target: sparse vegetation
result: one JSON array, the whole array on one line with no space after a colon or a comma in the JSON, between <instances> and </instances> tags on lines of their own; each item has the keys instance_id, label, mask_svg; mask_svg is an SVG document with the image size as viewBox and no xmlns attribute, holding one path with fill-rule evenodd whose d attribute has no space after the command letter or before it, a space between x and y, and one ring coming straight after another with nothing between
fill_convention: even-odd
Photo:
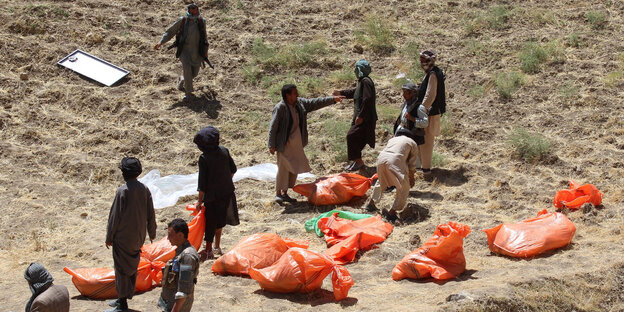
<instances>
[{"instance_id":1,"label":"sparse vegetation","mask_svg":"<svg viewBox=\"0 0 624 312\"><path fill-rule=\"evenodd\" d=\"M521 64L521 68L523 72L532 74L538 72L541 64L547 60L548 55L545 49L540 45L531 41L530 43L525 44L519 56Z\"/></svg>"},{"instance_id":2,"label":"sparse vegetation","mask_svg":"<svg viewBox=\"0 0 624 312\"><path fill-rule=\"evenodd\" d=\"M469 35L475 35L487 30L492 30L499 31L507 28L509 19L513 16L513 11L509 7L502 5L497 5L484 12L478 12L473 14L472 17L464 20L464 31Z\"/></svg>"},{"instance_id":3,"label":"sparse vegetation","mask_svg":"<svg viewBox=\"0 0 624 312\"><path fill-rule=\"evenodd\" d=\"M332 149L334 156L334 160L337 162L342 162L347 161L347 150L345 138L348 131L351 125L350 120L348 121L332 118L328 118L323 121L323 130L325 134L329 136L330 141L330 145Z\"/></svg>"},{"instance_id":4,"label":"sparse vegetation","mask_svg":"<svg viewBox=\"0 0 624 312\"><path fill-rule=\"evenodd\" d=\"M468 95L474 98L479 98L484 96L485 94L485 87L481 85L477 84L474 84L468 91Z\"/></svg>"},{"instance_id":5,"label":"sparse vegetation","mask_svg":"<svg viewBox=\"0 0 624 312\"><path fill-rule=\"evenodd\" d=\"M400 103L392 103L388 105L377 105L377 109L378 117L380 121L378 122L381 122L393 124L398 116L400 112Z\"/></svg>"},{"instance_id":6,"label":"sparse vegetation","mask_svg":"<svg viewBox=\"0 0 624 312\"><path fill-rule=\"evenodd\" d=\"M603 11L590 11L585 13L585 18L586 20L590 25L593 29L597 30L605 28L607 24L607 13Z\"/></svg>"},{"instance_id":7,"label":"sparse vegetation","mask_svg":"<svg viewBox=\"0 0 624 312\"><path fill-rule=\"evenodd\" d=\"M576 48L579 48L581 45L581 41L580 36L576 33L570 33L572 34L568 35L567 40L568 46Z\"/></svg>"},{"instance_id":8,"label":"sparse vegetation","mask_svg":"<svg viewBox=\"0 0 624 312\"><path fill-rule=\"evenodd\" d=\"M508 20L512 15L512 11L507 7L502 5L498 5L489 9L487 13L486 18L490 28L496 30L501 30L507 27Z\"/></svg>"},{"instance_id":9,"label":"sparse vegetation","mask_svg":"<svg viewBox=\"0 0 624 312\"><path fill-rule=\"evenodd\" d=\"M618 56L617 65L617 69L606 74L602 79L603 83L609 87L613 87L624 80L624 53L620 53Z\"/></svg>"},{"instance_id":10,"label":"sparse vegetation","mask_svg":"<svg viewBox=\"0 0 624 312\"><path fill-rule=\"evenodd\" d=\"M508 137L508 143L514 150L515 154L526 161L536 161L547 155L551 152L551 144L549 140L541 134L528 132L528 131L522 128L513 128Z\"/></svg>"},{"instance_id":11,"label":"sparse vegetation","mask_svg":"<svg viewBox=\"0 0 624 312\"><path fill-rule=\"evenodd\" d=\"M562 85L559 89L562 98L562 102L566 103L570 103L575 101L578 98L579 94L579 89L574 83L569 81Z\"/></svg>"},{"instance_id":12,"label":"sparse vegetation","mask_svg":"<svg viewBox=\"0 0 624 312\"><path fill-rule=\"evenodd\" d=\"M444 167L447 163L448 165L448 161L445 156L434 151L432 156L432 160L431 165L432 163L432 167L437 168Z\"/></svg>"},{"instance_id":13,"label":"sparse vegetation","mask_svg":"<svg viewBox=\"0 0 624 312\"><path fill-rule=\"evenodd\" d=\"M395 49L395 39L391 29L391 25L388 21L376 16L369 16L360 30L356 32L356 39L362 44L366 46L376 53L381 54L391 54Z\"/></svg>"},{"instance_id":14,"label":"sparse vegetation","mask_svg":"<svg viewBox=\"0 0 624 312\"><path fill-rule=\"evenodd\" d=\"M450 112L446 112L446 113L442 115L440 122L440 127L441 135L445 137L447 137L453 135L456 131L456 126L457 128L455 121L452 117L452 113Z\"/></svg>"},{"instance_id":15,"label":"sparse vegetation","mask_svg":"<svg viewBox=\"0 0 624 312\"><path fill-rule=\"evenodd\" d=\"M265 43L262 38L258 37L254 41L251 48L254 59L254 63L260 64L272 69L293 69L318 65L317 58L328 53L325 41L314 41L287 45L278 49L271 46Z\"/></svg>"},{"instance_id":16,"label":"sparse vegetation","mask_svg":"<svg viewBox=\"0 0 624 312\"><path fill-rule=\"evenodd\" d=\"M353 67L346 66L341 69L342 70L336 71L331 73L329 77L329 81L333 83L335 85L342 85L355 82L357 80L356 79Z\"/></svg>"},{"instance_id":17,"label":"sparse vegetation","mask_svg":"<svg viewBox=\"0 0 624 312\"><path fill-rule=\"evenodd\" d=\"M505 72L497 74L494 79L497 90L500 96L504 99L508 100L512 98L512 93L520 87L524 82L524 76L520 73L516 71L511 72Z\"/></svg>"}]
</instances>

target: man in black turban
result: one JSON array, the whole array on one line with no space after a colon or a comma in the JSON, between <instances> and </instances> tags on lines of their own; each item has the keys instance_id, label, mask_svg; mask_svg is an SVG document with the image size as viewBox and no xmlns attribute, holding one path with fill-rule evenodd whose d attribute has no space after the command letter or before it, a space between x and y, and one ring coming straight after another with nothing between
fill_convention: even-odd
<instances>
[{"instance_id":1,"label":"man in black turban","mask_svg":"<svg viewBox=\"0 0 624 312\"><path fill-rule=\"evenodd\" d=\"M53 284L53 278L43 265L36 263L31 263L25 271L24 273L24 277L28 282L32 295L26 306L25 312L38 311L69 312L70 304L69 292L65 286Z\"/></svg>"},{"instance_id":2,"label":"man in black turban","mask_svg":"<svg viewBox=\"0 0 624 312\"><path fill-rule=\"evenodd\" d=\"M148 188L136 179L142 171L141 162L135 157L124 157L119 166L126 183L118 188L115 198L110 210L105 244L107 248L112 247L115 272L115 282L118 299L108 304L114 307L106 311L111 312L127 311L127 299L131 299L134 293L138 266L140 259L140 250L145 240L147 231L151 241L155 238L156 230L155 214L151 194Z\"/></svg>"}]
</instances>

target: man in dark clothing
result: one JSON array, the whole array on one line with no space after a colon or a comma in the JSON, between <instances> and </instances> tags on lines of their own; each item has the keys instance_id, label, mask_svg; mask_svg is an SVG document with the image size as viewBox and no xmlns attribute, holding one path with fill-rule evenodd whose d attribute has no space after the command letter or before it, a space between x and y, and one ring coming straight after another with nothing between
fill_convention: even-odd
<instances>
[{"instance_id":1,"label":"man in dark clothing","mask_svg":"<svg viewBox=\"0 0 624 312\"><path fill-rule=\"evenodd\" d=\"M358 170L364 166L362 159L362 149L368 144L371 148L375 148L375 132L377 117L375 101L376 102L375 88L374 83L369 76L371 69L369 62L365 60L358 60L355 65L355 74L358 80L356 88L337 91L332 94L344 96L348 99L354 98L354 112L351 127L347 134L347 145L348 159L355 161L344 169L350 171L354 171Z\"/></svg>"},{"instance_id":2,"label":"man in dark clothing","mask_svg":"<svg viewBox=\"0 0 624 312\"><path fill-rule=\"evenodd\" d=\"M28 282L32 295L25 308L25 312L68 312L70 309L70 303L69 292L65 286L53 284L54 279L46 269L40 263L31 263L24 273L24 277Z\"/></svg>"},{"instance_id":3,"label":"man in dark clothing","mask_svg":"<svg viewBox=\"0 0 624 312\"><path fill-rule=\"evenodd\" d=\"M206 209L205 213L206 223L205 233L206 249L200 252L201 260L214 257L214 253L221 254L220 243L223 228L227 223L234 226L240 224L239 220L235 194L235 188L232 180L237 168L227 148L219 145L220 133L215 127L209 126L200 130L194 138L194 142L203 153L199 158L198 164L199 168L198 187L199 194L196 206L199 210L203 204ZM214 250L212 245L214 238Z\"/></svg>"},{"instance_id":4,"label":"man in dark clothing","mask_svg":"<svg viewBox=\"0 0 624 312\"><path fill-rule=\"evenodd\" d=\"M402 86L402 90L404 101L401 107L401 111L394 125L393 133L397 136L398 131L405 131L405 135L413 139L419 146L424 144L425 140L424 136L425 134L424 128L428 126L428 118L426 110L422 104L418 100L417 91L418 93L418 87L413 83L409 82Z\"/></svg>"},{"instance_id":5,"label":"man in dark clothing","mask_svg":"<svg viewBox=\"0 0 624 312\"><path fill-rule=\"evenodd\" d=\"M147 231L151 240L155 239L156 231L155 212L153 206L152 197L148 188L136 179L142 171L141 162L135 157L124 157L119 167L126 183L118 188L115 198L110 210L105 244L107 248L112 247L115 272L115 283L118 299L109 303L113 308L106 311L111 312L124 311L128 310L127 299L131 299L134 293L138 266L140 259L140 250L145 240Z\"/></svg>"},{"instance_id":6,"label":"man in dark clothing","mask_svg":"<svg viewBox=\"0 0 624 312\"><path fill-rule=\"evenodd\" d=\"M181 17L165 31L161 39L154 47L157 51L165 43L175 36L177 47L176 57L179 58L183 66L183 74L178 81L178 89L185 92L185 99L190 99L193 95L193 84L192 80L198 75L200 67L203 61L207 61L207 53L208 47L206 29L206 20L200 16L198 5L190 4L187 8L187 12L186 16Z\"/></svg>"}]
</instances>

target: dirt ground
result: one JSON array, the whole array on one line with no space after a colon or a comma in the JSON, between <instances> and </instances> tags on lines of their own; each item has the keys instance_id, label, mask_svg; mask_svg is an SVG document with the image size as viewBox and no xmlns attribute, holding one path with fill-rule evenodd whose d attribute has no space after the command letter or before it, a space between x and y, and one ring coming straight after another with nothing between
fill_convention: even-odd
<instances>
[{"instance_id":1,"label":"dirt ground","mask_svg":"<svg viewBox=\"0 0 624 312\"><path fill-rule=\"evenodd\" d=\"M262 291L254 279L216 276L210 273L211 260L202 264L193 311L228 310L294 311L323 310L377 311L438 310L490 311L624 311L624 264L622 251L624 200L624 64L623 1L557 1L516 3L508 1L276 1L215 0L198 2L208 23L211 60L216 69L203 69L195 82L197 99L186 103L174 83L182 67L169 50L153 51L164 29L186 10L184 1L146 0L0 1L0 204L0 262L0 301L5 311L21 311L31 294L22 275L29 262L41 262L51 271L56 283L69 287L72 311L105 310L105 302L81 297L63 268L113 267L111 253L104 245L107 216L116 189L123 181L116 164L125 154L141 158L145 172L158 168L162 175L195 173L199 154L191 139L202 126L213 125L221 130L222 145L228 147L239 168L276 160L266 149L267 126L275 99L274 86L290 79L305 87L304 97L326 96L336 89L354 86L354 80L337 78L362 57L372 62L379 116L376 148L365 148L364 161L371 167L389 137L387 132L402 102L396 74L411 70L416 53L427 48L439 52L439 65L446 73L448 111L444 132L434 146L440 160L430 183L419 177L410 194L409 203L428 213L428 218L398 226L386 241L347 266L355 281L347 299L334 303L329 278L319 292L284 295ZM532 217L543 208L553 212L552 200L556 191L567 187L568 179L596 185L604 194L603 208L569 212L568 216L578 227L570 246L533 259L519 260L490 254L483 229ZM318 208L303 202L285 208L273 203L273 183L245 180L236 184L242 225L225 228L222 248L229 249L242 237L259 232L274 232L285 237L310 240L310 250L325 250L324 241L303 229L304 220L334 208L363 212L364 198L345 205ZM467 224L473 230L463 244L468 270L457 279L441 283L430 281L392 281L391 270L402 257L428 239L437 225L451 221ZM310 144L306 149L315 175L322 176L341 172L344 164L344 137L352 112L351 100L310 114ZM108 88L56 65L58 60L78 48L131 71L129 77ZM497 72L520 71L522 45L529 41L558 47L537 71L523 74L524 81L508 100L497 93ZM255 49L258 39L275 48L310 42L324 42L325 51L306 61L262 63ZM552 152L541 159L527 162L507 143L509 134L518 126L542 135L552 143ZM372 42L360 39L367 21L376 20L389 29L393 49L376 51ZM157 211L158 238L165 236L167 222L176 217L189 218L183 207L196 199L189 195L174 206ZM129 306L138 311L154 311L160 288L135 296ZM385 196L380 206L391 206L392 196ZM374 166L361 173L372 175Z\"/></svg>"}]
</instances>

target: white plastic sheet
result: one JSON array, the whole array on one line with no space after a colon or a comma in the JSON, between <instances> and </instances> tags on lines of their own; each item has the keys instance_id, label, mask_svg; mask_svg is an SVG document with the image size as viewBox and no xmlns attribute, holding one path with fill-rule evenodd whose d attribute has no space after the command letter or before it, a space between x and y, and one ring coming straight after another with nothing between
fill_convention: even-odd
<instances>
[{"instance_id":1,"label":"white plastic sheet","mask_svg":"<svg viewBox=\"0 0 624 312\"><path fill-rule=\"evenodd\" d=\"M186 175L172 175L161 177L159 170L153 170L138 180L149 188L153 198L154 208L159 209L175 205L180 197L197 194L197 187L198 173ZM249 178L262 181L275 181L277 172L277 165L269 163L266 163L238 169L233 178L234 182ZM308 173L298 174L298 179L315 178L315 175Z\"/></svg>"}]
</instances>

